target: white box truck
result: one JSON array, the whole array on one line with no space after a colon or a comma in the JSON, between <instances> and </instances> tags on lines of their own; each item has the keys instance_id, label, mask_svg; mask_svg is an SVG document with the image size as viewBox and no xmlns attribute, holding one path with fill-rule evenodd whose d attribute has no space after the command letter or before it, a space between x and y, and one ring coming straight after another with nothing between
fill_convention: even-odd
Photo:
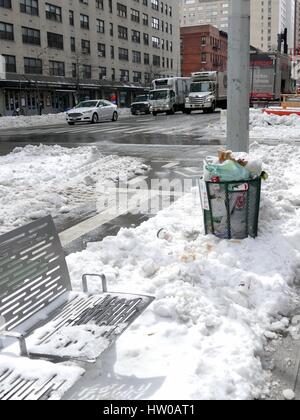
<instances>
[{"instance_id":1,"label":"white box truck","mask_svg":"<svg viewBox=\"0 0 300 420\"><path fill-rule=\"evenodd\" d=\"M227 104L227 73L214 71L212 72L202 72L192 73L190 89L189 95L187 96L185 104L186 113L190 114L193 111L197 111L202 110L206 113L211 113L215 111L216 107L226 108Z\"/></svg>"},{"instance_id":2,"label":"white box truck","mask_svg":"<svg viewBox=\"0 0 300 420\"><path fill-rule=\"evenodd\" d=\"M185 112L185 100L188 94L189 90L190 82L190 78L176 77L166 78L157 79L152 82L152 87L149 98L151 107L152 114L155 116L161 113L166 113L169 115L173 115L175 112L180 111Z\"/></svg>"}]
</instances>

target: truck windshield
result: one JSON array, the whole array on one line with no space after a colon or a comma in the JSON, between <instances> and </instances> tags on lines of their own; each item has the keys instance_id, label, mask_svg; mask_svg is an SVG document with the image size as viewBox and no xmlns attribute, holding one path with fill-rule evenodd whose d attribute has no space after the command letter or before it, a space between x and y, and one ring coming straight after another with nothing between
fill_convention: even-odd
<instances>
[{"instance_id":1,"label":"truck windshield","mask_svg":"<svg viewBox=\"0 0 300 420\"><path fill-rule=\"evenodd\" d=\"M156 90L158 91L154 91L150 92L150 100L154 100L167 99L169 91L167 90Z\"/></svg>"},{"instance_id":2,"label":"truck windshield","mask_svg":"<svg viewBox=\"0 0 300 420\"><path fill-rule=\"evenodd\" d=\"M192 83L191 86L190 91L193 92L199 92L203 93L211 91L212 89L211 83L207 82L200 82L198 83Z\"/></svg>"},{"instance_id":3,"label":"truck windshield","mask_svg":"<svg viewBox=\"0 0 300 420\"><path fill-rule=\"evenodd\" d=\"M139 96L138 96L135 98L135 102L147 102L149 99L150 98L146 95L141 95Z\"/></svg>"}]
</instances>

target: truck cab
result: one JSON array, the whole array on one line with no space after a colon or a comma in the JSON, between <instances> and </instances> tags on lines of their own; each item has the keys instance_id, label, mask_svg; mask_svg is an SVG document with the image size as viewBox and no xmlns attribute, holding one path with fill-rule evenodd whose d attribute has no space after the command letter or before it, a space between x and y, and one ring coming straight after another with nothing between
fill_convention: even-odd
<instances>
[{"instance_id":1,"label":"truck cab","mask_svg":"<svg viewBox=\"0 0 300 420\"><path fill-rule=\"evenodd\" d=\"M193 111L197 111L202 110L206 113L210 113L214 112L217 106L226 101L227 97L227 79L224 73L212 72L199 72L197 73L193 73L192 76L190 88L190 93L186 99L185 106L185 111L189 114Z\"/></svg>"},{"instance_id":2,"label":"truck cab","mask_svg":"<svg viewBox=\"0 0 300 420\"><path fill-rule=\"evenodd\" d=\"M158 115L160 113L166 113L169 115L173 115L175 112L180 111L185 112L185 99L189 91L189 78L172 77L174 78L166 78L154 80L152 83L152 89L150 92L150 99L151 109L154 116Z\"/></svg>"}]
</instances>

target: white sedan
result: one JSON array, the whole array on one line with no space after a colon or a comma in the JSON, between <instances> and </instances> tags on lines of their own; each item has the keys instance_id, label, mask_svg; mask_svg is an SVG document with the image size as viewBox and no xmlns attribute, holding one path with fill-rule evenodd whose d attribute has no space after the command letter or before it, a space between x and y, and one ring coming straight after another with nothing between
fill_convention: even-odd
<instances>
[{"instance_id":1,"label":"white sedan","mask_svg":"<svg viewBox=\"0 0 300 420\"><path fill-rule=\"evenodd\" d=\"M95 124L101 121L109 120L115 122L119 119L119 115L117 106L110 102L105 100L91 100L87 101L80 102L77 106L70 110L66 114L66 118L69 125L73 125L78 122L87 122Z\"/></svg>"}]
</instances>

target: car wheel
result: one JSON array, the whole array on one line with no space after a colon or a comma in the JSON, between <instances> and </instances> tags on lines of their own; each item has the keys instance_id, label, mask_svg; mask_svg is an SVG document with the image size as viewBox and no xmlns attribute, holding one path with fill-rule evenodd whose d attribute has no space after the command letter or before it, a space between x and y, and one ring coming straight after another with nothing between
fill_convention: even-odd
<instances>
[{"instance_id":1,"label":"car wheel","mask_svg":"<svg viewBox=\"0 0 300 420\"><path fill-rule=\"evenodd\" d=\"M68 122L68 125L73 126L76 124L73 122Z\"/></svg>"},{"instance_id":2,"label":"car wheel","mask_svg":"<svg viewBox=\"0 0 300 420\"><path fill-rule=\"evenodd\" d=\"M117 112L114 112L112 117L112 121L115 122L117 122L119 117Z\"/></svg>"},{"instance_id":3,"label":"car wheel","mask_svg":"<svg viewBox=\"0 0 300 420\"><path fill-rule=\"evenodd\" d=\"M99 119L98 114L96 113L94 113L92 118L91 123L94 124L98 123Z\"/></svg>"}]
</instances>

